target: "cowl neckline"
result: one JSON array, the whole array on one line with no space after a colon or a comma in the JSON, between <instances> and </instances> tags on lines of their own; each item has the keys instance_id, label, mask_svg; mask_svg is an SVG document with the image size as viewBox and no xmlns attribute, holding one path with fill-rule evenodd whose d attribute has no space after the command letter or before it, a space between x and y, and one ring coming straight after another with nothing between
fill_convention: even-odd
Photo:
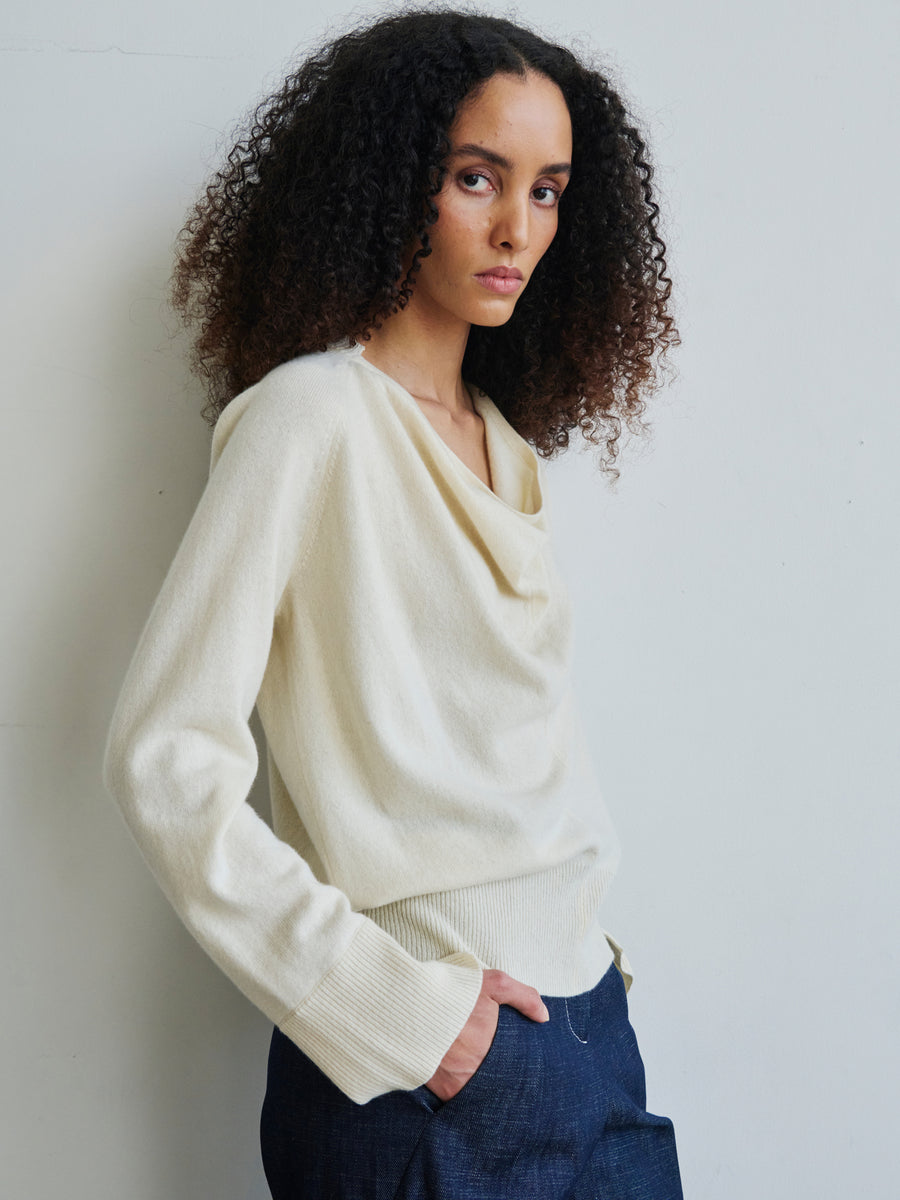
<instances>
[{"instance_id":1,"label":"cowl neckline","mask_svg":"<svg viewBox=\"0 0 900 1200\"><path fill-rule=\"evenodd\" d=\"M512 589L519 593L532 593L543 586L543 572L533 573L547 536L546 511L539 461L533 448L509 424L489 396L481 389L469 384L474 406L484 422L487 452L493 489L480 478L441 437L408 389L364 357L362 345L354 344L348 351L363 370L381 379L389 390L410 439L433 473L439 473L442 492L449 488L453 504L461 507L477 533L478 540Z\"/></svg>"},{"instance_id":2,"label":"cowl neckline","mask_svg":"<svg viewBox=\"0 0 900 1200\"><path fill-rule=\"evenodd\" d=\"M364 346L356 342L348 349L366 369L373 372L387 382L414 415L427 437L446 453L461 472L470 479L473 487L480 489L519 516L531 519L540 518L543 514L544 499L538 458L532 447L514 430L488 395L475 385L466 383L476 411L484 423L488 458L493 488L488 486L460 457L444 439L425 414L416 398L398 381L364 357Z\"/></svg>"}]
</instances>

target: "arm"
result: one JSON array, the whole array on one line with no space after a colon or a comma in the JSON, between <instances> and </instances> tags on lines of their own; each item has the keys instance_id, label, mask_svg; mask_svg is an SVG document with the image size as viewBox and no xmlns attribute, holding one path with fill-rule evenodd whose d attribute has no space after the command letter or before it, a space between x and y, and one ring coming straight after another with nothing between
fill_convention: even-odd
<instances>
[{"instance_id":1,"label":"arm","mask_svg":"<svg viewBox=\"0 0 900 1200\"><path fill-rule=\"evenodd\" d=\"M121 692L108 740L103 775L152 870L185 924L230 978L353 1099L360 1103L393 1088L412 1088L429 1079L464 1026L479 996L483 973L468 955L420 964L371 921L352 910L342 891L318 881L300 855L275 836L245 801L258 766L249 720L266 667L278 605L287 582L312 545L343 434L340 407L333 396L283 368L228 406L215 433L211 477L148 620Z\"/></svg>"}]
</instances>

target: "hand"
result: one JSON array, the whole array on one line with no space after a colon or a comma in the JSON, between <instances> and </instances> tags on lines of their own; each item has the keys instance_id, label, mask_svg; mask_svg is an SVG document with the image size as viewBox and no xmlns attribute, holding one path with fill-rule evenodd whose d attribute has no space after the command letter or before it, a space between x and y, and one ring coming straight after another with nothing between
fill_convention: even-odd
<instances>
[{"instance_id":1,"label":"hand","mask_svg":"<svg viewBox=\"0 0 900 1200\"><path fill-rule=\"evenodd\" d=\"M508 1004L536 1022L546 1022L550 1017L538 991L499 970L484 970L480 994L471 1014L459 1035L445 1055L433 1076L425 1084L439 1099L445 1102L457 1094L472 1077L485 1058L495 1035L499 1017L499 1004Z\"/></svg>"}]
</instances>

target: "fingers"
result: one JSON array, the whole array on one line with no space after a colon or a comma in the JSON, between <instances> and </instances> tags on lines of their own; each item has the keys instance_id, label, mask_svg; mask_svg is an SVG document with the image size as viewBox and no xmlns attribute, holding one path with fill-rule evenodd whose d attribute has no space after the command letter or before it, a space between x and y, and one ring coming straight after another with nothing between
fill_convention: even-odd
<instances>
[{"instance_id":1,"label":"fingers","mask_svg":"<svg viewBox=\"0 0 900 1200\"><path fill-rule=\"evenodd\" d=\"M507 1004L535 1022L543 1023L549 1020L549 1013L538 991L501 971L487 970L483 974L482 994L488 995L499 1004Z\"/></svg>"}]
</instances>

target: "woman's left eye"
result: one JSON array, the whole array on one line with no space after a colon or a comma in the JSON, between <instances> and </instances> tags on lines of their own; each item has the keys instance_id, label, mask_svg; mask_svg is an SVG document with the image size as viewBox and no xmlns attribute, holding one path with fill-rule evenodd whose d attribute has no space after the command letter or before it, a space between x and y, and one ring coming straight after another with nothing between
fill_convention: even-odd
<instances>
[{"instance_id":1,"label":"woman's left eye","mask_svg":"<svg viewBox=\"0 0 900 1200\"><path fill-rule=\"evenodd\" d=\"M544 207L553 207L558 203L561 194L557 189L547 185L541 185L533 189L533 194L539 204Z\"/></svg>"}]
</instances>

